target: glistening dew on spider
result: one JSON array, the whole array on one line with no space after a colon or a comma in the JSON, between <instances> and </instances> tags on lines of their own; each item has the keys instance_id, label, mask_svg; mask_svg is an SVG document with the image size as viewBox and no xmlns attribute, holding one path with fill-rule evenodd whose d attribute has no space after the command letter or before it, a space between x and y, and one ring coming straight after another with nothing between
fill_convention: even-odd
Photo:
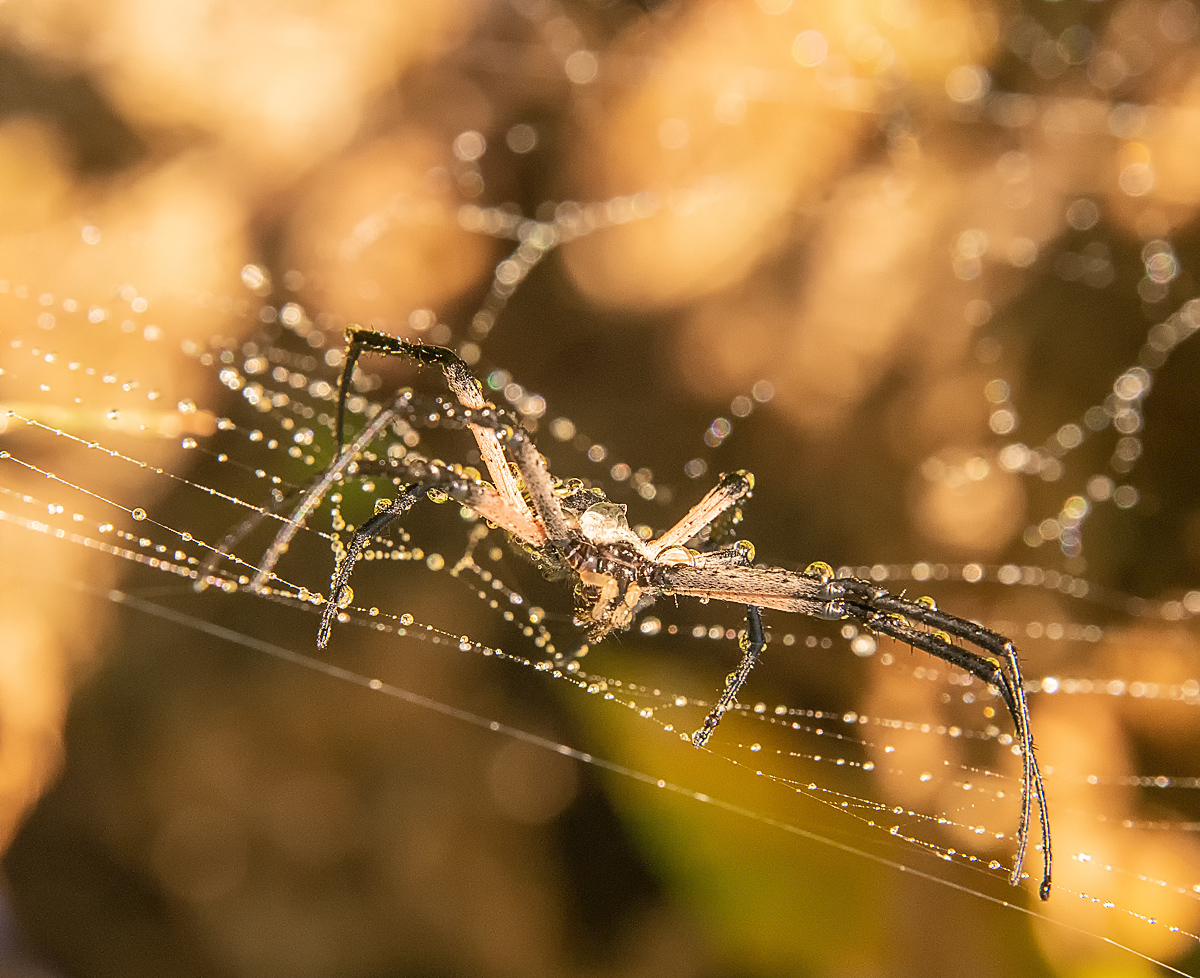
<instances>
[{"instance_id":1,"label":"glistening dew on spider","mask_svg":"<svg viewBox=\"0 0 1200 978\"><path fill-rule=\"evenodd\" d=\"M980 625L937 609L932 603L893 595L872 582L835 576L827 563L812 563L803 573L754 563L754 548L745 541L705 552L687 547L696 536L751 495L755 480L746 470L727 474L678 523L655 540L642 540L627 524L624 506L608 501L601 490L552 476L528 433L512 415L484 401L481 385L453 350L405 341L379 331L348 327L336 422L337 459L308 491L264 557L252 586L262 589L301 523L342 475L389 477L399 486L396 499L379 501L375 515L358 528L337 562L319 630L318 647L326 646L355 564L369 542L428 493L442 493L505 530L549 579L573 585L576 619L594 643L631 625L635 615L662 596L686 596L745 605L747 625L740 664L728 677L721 696L691 740L698 749L705 746L737 696L767 644L761 616L764 608L835 620L846 619L919 648L973 675L998 690L1013 720L1022 756L1022 806L1010 883L1019 884L1036 799L1042 839L1044 870L1038 893L1044 901L1050 896L1052 863L1046 795L1035 755L1025 689L1013 641ZM411 416L417 407L413 392L405 390L379 412L348 447L344 439L346 401L356 362L364 352L401 356L442 370L459 406L439 404L440 424L470 428L493 483L482 482L458 466L409 455L402 459L364 457L364 450L393 419Z\"/></svg>"}]
</instances>

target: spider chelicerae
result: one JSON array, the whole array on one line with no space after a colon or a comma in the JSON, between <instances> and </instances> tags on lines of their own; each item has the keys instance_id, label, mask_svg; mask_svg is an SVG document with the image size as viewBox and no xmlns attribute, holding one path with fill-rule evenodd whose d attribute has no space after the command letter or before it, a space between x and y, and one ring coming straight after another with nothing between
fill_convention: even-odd
<instances>
[{"instance_id":1,"label":"spider chelicerae","mask_svg":"<svg viewBox=\"0 0 1200 978\"><path fill-rule=\"evenodd\" d=\"M262 589L297 530L333 484L347 475L388 477L398 486L396 498L378 500L376 513L356 530L348 546L340 550L318 634L318 647L326 647L354 566L366 546L427 493L442 493L506 531L548 579L573 584L576 619L594 643L631 625L636 614L666 595L736 603L747 609L742 659L691 742L699 749L708 742L768 644L761 617L764 608L835 620L848 620L921 649L973 675L997 690L1013 720L1022 759L1022 805L1010 883L1019 883L1036 799L1043 844L1042 900L1048 899L1051 887L1051 852L1046 795L1035 755L1023 679L1013 641L980 625L944 612L926 599L916 601L892 594L870 581L836 577L826 563L813 563L803 572L754 563L754 547L745 541L703 552L687 544L752 494L754 479L748 471L727 474L676 524L656 539L645 541L628 526L624 506L609 501L600 489L553 478L530 436L515 417L483 400L482 388L464 361L450 349L410 342L376 330L348 327L336 418L337 458L304 496L262 560L252 587ZM374 415L359 437L345 445L345 414L350 382L360 355L367 353L401 356L441 370L458 404L439 404L433 418L440 424L470 428L492 481L491 485L458 466L409 455L401 459L366 454L367 447L393 420L417 416L416 396L407 388Z\"/></svg>"}]
</instances>

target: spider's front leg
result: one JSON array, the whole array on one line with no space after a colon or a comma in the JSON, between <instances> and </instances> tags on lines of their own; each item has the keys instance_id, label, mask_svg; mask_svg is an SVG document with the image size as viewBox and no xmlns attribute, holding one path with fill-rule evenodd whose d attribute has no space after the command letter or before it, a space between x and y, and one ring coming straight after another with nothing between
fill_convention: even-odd
<instances>
[{"instance_id":1,"label":"spider's front leg","mask_svg":"<svg viewBox=\"0 0 1200 978\"><path fill-rule=\"evenodd\" d=\"M448 386L463 407L473 410L481 410L488 406L482 395L482 386L462 359L450 349L413 342L374 330L351 325L345 330L346 346L340 380L335 429L337 449L340 454L344 440L345 412L349 389L355 367L363 352L401 356L423 366L434 366L442 371ZM476 440L483 461L496 487L516 512L531 515L506 459L499 439L492 427L471 423L470 428Z\"/></svg>"},{"instance_id":2,"label":"spider's front leg","mask_svg":"<svg viewBox=\"0 0 1200 978\"><path fill-rule=\"evenodd\" d=\"M656 540L650 542L647 546L651 552L660 555L673 548L682 547L706 527L711 525L727 511L751 495L754 487L754 476L747 470L738 470L720 475L716 485L676 524Z\"/></svg>"},{"instance_id":3,"label":"spider's front leg","mask_svg":"<svg viewBox=\"0 0 1200 978\"><path fill-rule=\"evenodd\" d=\"M341 607L349 602L347 589L354 566L368 543L391 523L414 505L418 497L410 487L404 487L393 501L357 529L349 545L336 564L331 582L329 597L325 605L318 631L317 644L318 649L324 649L328 643L333 624ZM348 599L343 602L344 595Z\"/></svg>"}]
</instances>

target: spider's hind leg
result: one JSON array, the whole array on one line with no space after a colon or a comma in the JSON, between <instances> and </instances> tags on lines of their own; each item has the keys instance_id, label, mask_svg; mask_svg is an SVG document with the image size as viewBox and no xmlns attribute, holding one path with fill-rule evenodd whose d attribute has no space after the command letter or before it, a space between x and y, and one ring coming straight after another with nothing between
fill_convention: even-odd
<instances>
[{"instance_id":1,"label":"spider's hind leg","mask_svg":"<svg viewBox=\"0 0 1200 978\"><path fill-rule=\"evenodd\" d=\"M1044 786L1035 754L1028 705L1019 662L1013 642L1003 636L973 622L955 617L935 608L892 595L865 582L846 580L836 582L850 600L847 605L851 615L875 629L928 652L968 672L997 689L1013 721L1021 749L1022 771L1022 802L1017 851L1010 877L1014 885L1019 882L1027 848L1033 805L1037 806L1043 841L1043 875L1039 890L1040 899L1047 900L1051 891L1052 861L1048 808ZM939 632L971 644L983 651L977 652L949 643ZM912 621L936 631L928 632L912 627Z\"/></svg>"}]
</instances>

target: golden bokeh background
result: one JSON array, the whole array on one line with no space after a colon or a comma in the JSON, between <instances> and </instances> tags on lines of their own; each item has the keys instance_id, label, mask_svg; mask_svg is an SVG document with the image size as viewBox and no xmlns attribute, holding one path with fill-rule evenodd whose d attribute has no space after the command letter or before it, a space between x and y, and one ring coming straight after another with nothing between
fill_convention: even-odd
<instances>
[{"instance_id":1,"label":"golden bokeh background","mask_svg":"<svg viewBox=\"0 0 1200 978\"><path fill-rule=\"evenodd\" d=\"M1016 629L1030 677L1068 675L1188 690L1171 700L1100 694L1034 696L1034 726L1049 778L1061 888L1038 921L571 761L257 656L98 600L110 587L155 587L122 563L9 524L0 524L0 813L13 974L116 975L1148 975L1152 967L1061 922L1197 970L1196 942L1137 916L1200 930L1196 895L1154 884L1200 885L1195 802L1135 785L1139 775L1196 777L1200 513L1198 351L1146 335L1178 310L1194 330L1200 165L1200 11L1192 0L702 0L641 5L613 0L352 0L5 0L0 22L0 405L147 464L119 464L2 417L4 448L96 494L217 538L236 518L152 467L251 497L254 483L180 448L242 402L181 347L215 337L251 342L285 322L315 365L338 346L347 321L454 344L483 372L502 369L606 450L586 456L542 424L537 436L556 473L610 481L641 521L668 526L723 468L753 468L759 487L743 528L764 560L802 566L815 557L857 568L924 560L1036 566L1092 581L1103 600L1081 605L1059 589L945 586L942 608ZM341 650L348 666L726 799L856 846L883 846L839 818L667 743L644 724L490 662L369 635ZM946 724L961 714L933 685L862 660L792 661L772 646L760 683L780 700ZM730 649L625 637L592 651L598 669L701 695L730 666ZM203 618L308 650L313 622L249 598L208 594L178 605ZM483 642L512 644L501 626L444 580L427 574L401 600ZM892 738L914 765L1016 767L1014 757L915 731ZM948 781L890 775L880 754L873 797L936 812L955 807ZM1112 383L1138 360L1157 374L1143 414L1122 429ZM949 827L935 841L1007 860L1010 850ZM1103 625L1099 643L1054 641L1053 622ZM6 463L0 485L45 495L46 479ZM1106 915L1071 892L1098 892L1124 909ZM1085 852L1124 870L1095 878Z\"/></svg>"}]
</instances>

